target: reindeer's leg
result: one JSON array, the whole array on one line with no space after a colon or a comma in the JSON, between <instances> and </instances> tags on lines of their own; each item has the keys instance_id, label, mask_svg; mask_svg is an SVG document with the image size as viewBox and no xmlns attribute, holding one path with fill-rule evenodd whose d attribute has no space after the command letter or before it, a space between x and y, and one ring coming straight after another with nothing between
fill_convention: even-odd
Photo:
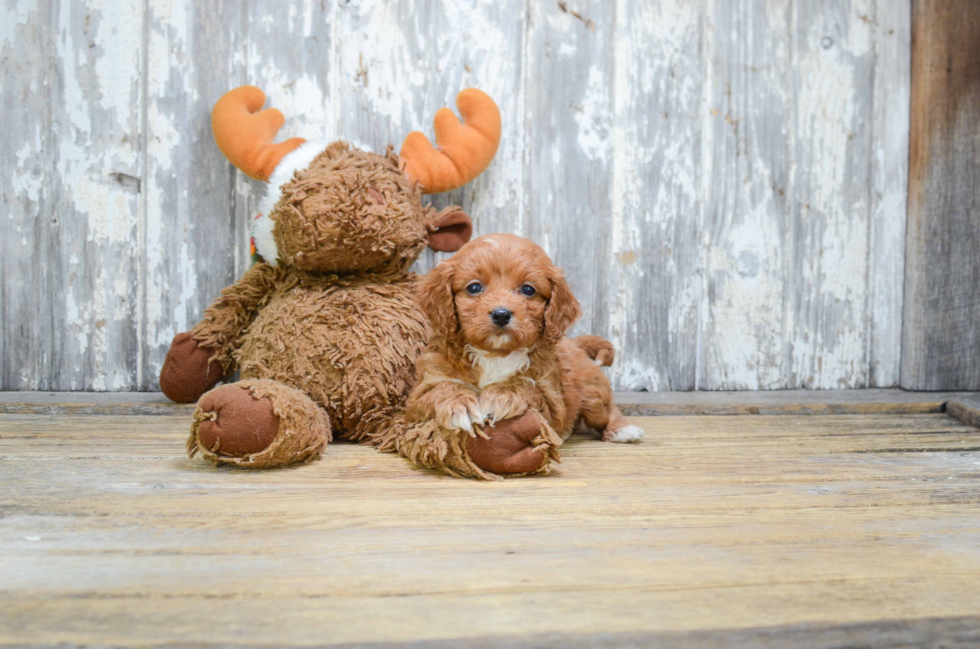
<instances>
[{"instance_id":1,"label":"reindeer's leg","mask_svg":"<svg viewBox=\"0 0 980 649\"><path fill-rule=\"evenodd\" d=\"M187 446L191 457L199 451L207 459L216 464L230 464L252 468L270 468L309 460L318 456L331 437L330 425L326 412L303 392L276 381L265 379L246 379L237 383L220 386L203 395L193 416L194 420Z\"/></svg>"}]
</instances>

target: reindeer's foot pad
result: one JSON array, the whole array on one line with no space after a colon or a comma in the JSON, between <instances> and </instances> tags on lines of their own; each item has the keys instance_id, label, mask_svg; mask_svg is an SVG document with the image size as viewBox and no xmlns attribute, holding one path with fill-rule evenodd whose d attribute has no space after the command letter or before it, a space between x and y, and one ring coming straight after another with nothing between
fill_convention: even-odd
<instances>
[{"instance_id":1,"label":"reindeer's foot pad","mask_svg":"<svg viewBox=\"0 0 980 649\"><path fill-rule=\"evenodd\" d=\"M557 448L561 443L560 439L534 412L527 412L520 416L501 421L495 425L484 428L483 432L487 437L478 436L468 439L466 449L470 460L482 470L499 475L532 474L546 471L551 460L559 461Z\"/></svg>"},{"instance_id":2,"label":"reindeer's foot pad","mask_svg":"<svg viewBox=\"0 0 980 649\"><path fill-rule=\"evenodd\" d=\"M220 386L208 392L200 399L199 408L203 413L198 430L198 439L201 446L224 456L240 456L259 453L271 444L279 432L280 420L274 411L272 401L267 397L255 398L250 390L237 384Z\"/></svg>"},{"instance_id":3,"label":"reindeer's foot pad","mask_svg":"<svg viewBox=\"0 0 980 649\"><path fill-rule=\"evenodd\" d=\"M207 459L216 464L231 464L253 468L269 468L308 460L318 456L331 436L326 414L304 393L272 380L245 380L238 383L220 386L202 396L195 411L188 447L190 457L199 452Z\"/></svg>"}]
</instances>

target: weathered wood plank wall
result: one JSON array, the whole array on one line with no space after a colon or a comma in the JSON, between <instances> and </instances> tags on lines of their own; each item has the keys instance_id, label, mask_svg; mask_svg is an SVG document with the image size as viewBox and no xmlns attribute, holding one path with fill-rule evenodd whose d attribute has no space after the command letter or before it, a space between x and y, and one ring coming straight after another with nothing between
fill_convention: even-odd
<instances>
[{"instance_id":1,"label":"weathered wood plank wall","mask_svg":"<svg viewBox=\"0 0 980 649\"><path fill-rule=\"evenodd\" d=\"M912 63L915 74L912 90L910 177L903 369L902 386L922 390L939 390L948 385L980 390L980 196L980 5L972 0L914 0L915 31Z\"/></svg>"},{"instance_id":2,"label":"weathered wood plank wall","mask_svg":"<svg viewBox=\"0 0 980 649\"><path fill-rule=\"evenodd\" d=\"M344 137L379 150L414 129L429 130L432 115L463 87L477 85L498 99L504 118L504 142L493 166L471 186L435 200L460 203L475 217L478 233L509 231L534 237L565 267L586 314L576 331L607 335L621 351L612 375L619 389L699 389L840 388L897 385L900 376L909 119L910 0L569 0L563 2L308 0L199 3L192 0L5 0L0 35L0 254L0 389L152 389L171 336L193 324L212 297L247 267L247 226L260 187L232 170L213 145L207 113L223 91L246 82L261 86L288 117L283 136Z\"/></svg>"}]
</instances>

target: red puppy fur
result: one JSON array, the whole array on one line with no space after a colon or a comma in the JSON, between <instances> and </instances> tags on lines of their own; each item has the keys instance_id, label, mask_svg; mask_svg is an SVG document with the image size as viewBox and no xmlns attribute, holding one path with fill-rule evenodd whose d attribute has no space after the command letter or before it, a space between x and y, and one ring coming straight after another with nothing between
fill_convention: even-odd
<instances>
[{"instance_id":1,"label":"red puppy fur","mask_svg":"<svg viewBox=\"0 0 980 649\"><path fill-rule=\"evenodd\" d=\"M625 418L613 402L611 385L599 366L612 363L612 345L596 336L565 339L565 332L582 313L562 273L539 246L529 240L506 234L485 235L463 246L453 257L441 263L423 279L419 299L433 329L433 336L417 363L418 383L408 400L408 415L414 419L433 419L442 427L493 436L493 424L531 410L538 412L564 441L580 423L601 433L603 440L622 442L639 441L644 431Z\"/></svg>"}]
</instances>

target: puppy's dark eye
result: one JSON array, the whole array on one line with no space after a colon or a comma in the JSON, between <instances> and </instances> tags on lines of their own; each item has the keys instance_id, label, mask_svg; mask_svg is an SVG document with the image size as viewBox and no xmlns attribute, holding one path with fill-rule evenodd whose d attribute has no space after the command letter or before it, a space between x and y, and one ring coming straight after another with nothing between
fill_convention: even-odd
<instances>
[{"instance_id":1,"label":"puppy's dark eye","mask_svg":"<svg viewBox=\"0 0 980 649\"><path fill-rule=\"evenodd\" d=\"M473 282L466 287L467 292L471 295L477 295L483 291L483 287L481 283L477 282Z\"/></svg>"},{"instance_id":2,"label":"puppy's dark eye","mask_svg":"<svg viewBox=\"0 0 980 649\"><path fill-rule=\"evenodd\" d=\"M535 295L536 291L534 287L525 283L521 288L520 291L524 296L531 297Z\"/></svg>"}]
</instances>

